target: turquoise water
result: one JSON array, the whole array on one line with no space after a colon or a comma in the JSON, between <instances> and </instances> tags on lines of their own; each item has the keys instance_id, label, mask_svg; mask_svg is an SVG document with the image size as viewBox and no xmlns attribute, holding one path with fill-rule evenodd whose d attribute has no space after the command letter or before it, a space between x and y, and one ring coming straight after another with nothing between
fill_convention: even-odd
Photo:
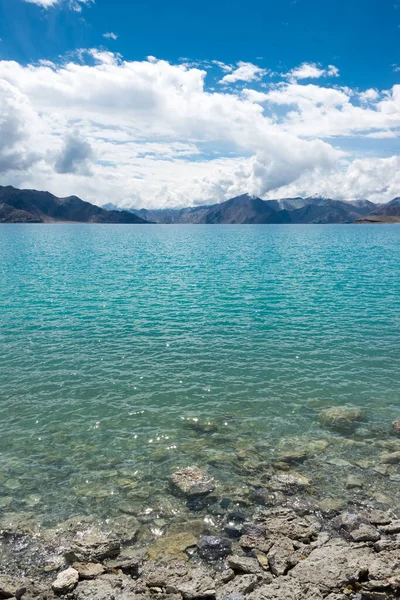
<instances>
[{"instance_id":1,"label":"turquoise water","mask_svg":"<svg viewBox=\"0 0 400 600\"><path fill-rule=\"evenodd\" d=\"M176 467L196 464L207 467L223 486L242 485L244 475L234 465L234 454L264 443L266 457L288 438L329 439L336 454L347 453L337 434L322 429L316 420L322 408L347 404L364 408L367 418L362 430L367 440L379 441L388 434L391 420L400 416L400 226L139 226L85 225L0 225L0 465L0 503L4 512L29 511L49 523L77 514L92 514L101 518L127 511L127 502L138 509L165 494L167 477ZM362 445L361 454L372 460L378 451L367 442ZM210 425L199 430L191 418ZM376 489L389 482L388 478L376 482Z\"/></svg>"}]
</instances>

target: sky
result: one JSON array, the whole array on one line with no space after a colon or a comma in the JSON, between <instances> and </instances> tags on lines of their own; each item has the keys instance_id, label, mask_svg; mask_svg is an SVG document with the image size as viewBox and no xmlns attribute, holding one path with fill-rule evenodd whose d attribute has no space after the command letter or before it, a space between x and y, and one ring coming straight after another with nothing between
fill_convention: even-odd
<instances>
[{"instance_id":1,"label":"sky","mask_svg":"<svg viewBox=\"0 0 400 600\"><path fill-rule=\"evenodd\" d=\"M319 195L341 199L368 199L382 203L400 195L400 0L204 0L200 3L175 0L0 0L0 185L47 190L59 196L75 195L99 205L111 203L121 207L160 208L212 204L245 193L267 198Z\"/></svg>"}]
</instances>

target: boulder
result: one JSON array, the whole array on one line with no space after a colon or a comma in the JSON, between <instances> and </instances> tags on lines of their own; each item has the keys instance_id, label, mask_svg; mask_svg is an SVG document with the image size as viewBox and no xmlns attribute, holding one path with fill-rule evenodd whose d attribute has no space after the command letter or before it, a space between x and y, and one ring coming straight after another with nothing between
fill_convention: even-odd
<instances>
[{"instance_id":1,"label":"boulder","mask_svg":"<svg viewBox=\"0 0 400 600\"><path fill-rule=\"evenodd\" d=\"M172 474L170 480L173 489L186 496L199 495L211 493L215 488L215 483L213 478L205 471L195 466L181 469Z\"/></svg>"},{"instance_id":2,"label":"boulder","mask_svg":"<svg viewBox=\"0 0 400 600\"><path fill-rule=\"evenodd\" d=\"M60 594L65 594L72 591L76 586L78 582L79 578L79 574L77 570L71 567L59 573L56 579L52 584L52 588L55 593Z\"/></svg>"},{"instance_id":3,"label":"boulder","mask_svg":"<svg viewBox=\"0 0 400 600\"><path fill-rule=\"evenodd\" d=\"M231 552L231 544L230 540L218 537L219 536L201 536L197 542L197 547L198 555L204 560L209 562L213 562L227 557Z\"/></svg>"},{"instance_id":4,"label":"boulder","mask_svg":"<svg viewBox=\"0 0 400 600\"><path fill-rule=\"evenodd\" d=\"M365 413L360 409L343 406L341 407L334 407L321 411L319 418L319 423L324 427L332 429L342 433L350 433L354 432L361 422L365 420Z\"/></svg>"}]
</instances>

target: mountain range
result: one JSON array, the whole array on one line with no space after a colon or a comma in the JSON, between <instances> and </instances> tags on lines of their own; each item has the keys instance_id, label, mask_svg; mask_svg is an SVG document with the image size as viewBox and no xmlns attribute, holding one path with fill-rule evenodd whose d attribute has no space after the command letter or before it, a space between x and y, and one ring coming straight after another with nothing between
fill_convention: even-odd
<instances>
[{"instance_id":1,"label":"mountain range","mask_svg":"<svg viewBox=\"0 0 400 600\"><path fill-rule=\"evenodd\" d=\"M265 200L245 194L217 204L179 209L121 209L110 203L101 208L74 196L59 198L48 192L33 190L22 190L9 186L0 186L0 223L44 223L65 222L131 224L149 223L172 224L317 224L352 223L400 223L400 197L385 204L376 204L368 200L342 201L319 196L287 198L271 200Z\"/></svg>"},{"instance_id":2,"label":"mountain range","mask_svg":"<svg viewBox=\"0 0 400 600\"><path fill-rule=\"evenodd\" d=\"M245 194L220 203L212 205L177 209L160 209L156 210L136 209L125 209L150 222L166 224L182 223L193 224L269 224L277 223L288 224L319 224L375 222L400 222L400 198L395 199L387 204L377 204L367 200L341 201L320 196L287 198L270 200L265 200ZM107 204L105 208L117 209L113 204Z\"/></svg>"},{"instance_id":3,"label":"mountain range","mask_svg":"<svg viewBox=\"0 0 400 600\"><path fill-rule=\"evenodd\" d=\"M96 223L146 223L143 219L131 212L118 210L107 210L86 202L75 196L71 196L64 198L59 198L48 192L32 190L20 190L11 186L0 186L0 223L42 223L65 222Z\"/></svg>"}]
</instances>

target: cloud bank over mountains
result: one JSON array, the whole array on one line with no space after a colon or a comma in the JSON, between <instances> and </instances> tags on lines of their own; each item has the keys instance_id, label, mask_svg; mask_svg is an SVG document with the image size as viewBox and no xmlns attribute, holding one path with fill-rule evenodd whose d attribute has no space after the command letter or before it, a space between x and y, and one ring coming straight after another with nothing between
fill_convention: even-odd
<instances>
[{"instance_id":1,"label":"cloud bank over mountains","mask_svg":"<svg viewBox=\"0 0 400 600\"><path fill-rule=\"evenodd\" d=\"M371 156L371 138L383 145L400 134L400 84L389 90L358 90L336 85L337 67L304 63L272 82L269 71L251 63L241 62L233 66L217 61L192 64L174 64L151 57L142 61L125 61L119 54L103 49L79 50L75 57L55 63L47 61L25 65L12 61L0 61L0 184L10 183L17 186L48 189L60 196L74 193L91 202L102 204L111 201L122 206L175 207L216 202L247 192L266 198L318 193L337 198L350 199L367 197L373 200L388 200L400 193L400 155L386 151ZM45 7L56 3L51 0L36 0Z\"/></svg>"}]
</instances>

